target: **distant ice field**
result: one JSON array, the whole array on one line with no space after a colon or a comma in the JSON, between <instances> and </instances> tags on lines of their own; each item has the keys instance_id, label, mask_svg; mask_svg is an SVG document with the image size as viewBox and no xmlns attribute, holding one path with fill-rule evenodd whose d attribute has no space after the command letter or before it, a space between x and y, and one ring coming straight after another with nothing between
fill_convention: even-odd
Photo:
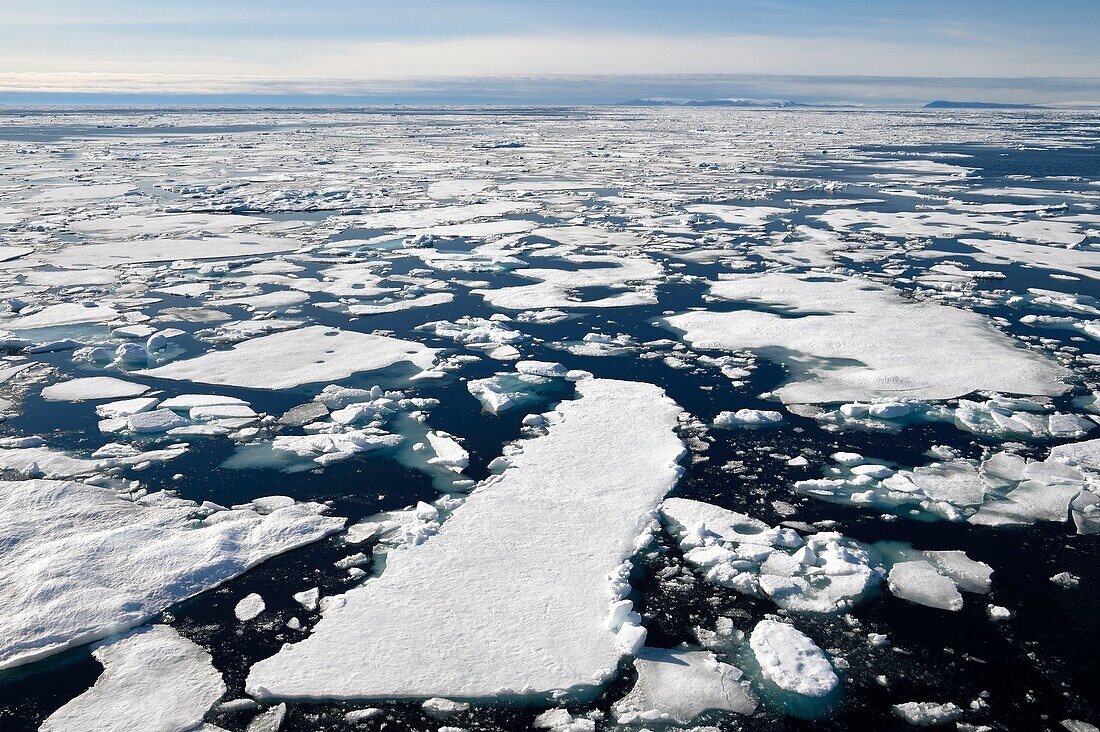
<instances>
[{"instance_id":1,"label":"distant ice field","mask_svg":"<svg viewBox=\"0 0 1100 732\"><path fill-rule=\"evenodd\" d=\"M1100 595L1100 116L1064 111L605 109L3 111L0 115L0 707L0 730L417 730L899 729L941 723L964 729L1094 729L1100 722L1100 682L1093 671Z\"/></svg>"}]
</instances>

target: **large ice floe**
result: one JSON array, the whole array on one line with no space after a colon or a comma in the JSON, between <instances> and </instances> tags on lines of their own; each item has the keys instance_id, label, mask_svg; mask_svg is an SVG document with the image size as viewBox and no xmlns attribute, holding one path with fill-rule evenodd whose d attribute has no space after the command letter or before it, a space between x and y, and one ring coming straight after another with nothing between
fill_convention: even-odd
<instances>
[{"instance_id":1,"label":"large ice floe","mask_svg":"<svg viewBox=\"0 0 1100 732\"><path fill-rule=\"evenodd\" d=\"M504 472L483 482L426 542L389 554L382 575L328 602L322 618L309 637L252 666L246 687L259 698L354 699L446 697L473 700L504 697L547 698L559 691L578 698L590 697L613 676L620 657L637 651L645 634L626 599L629 559L650 536L652 512L677 479L683 446L674 432L681 409L652 384L588 378L577 383L578 399L561 403L550 415L547 434L520 442Z\"/></svg>"},{"instance_id":2,"label":"large ice floe","mask_svg":"<svg viewBox=\"0 0 1100 732\"><path fill-rule=\"evenodd\" d=\"M344 519L323 516L321 504L301 504L287 498L258 499L255 503L227 509L210 503L198 504L162 492L130 495L76 482L33 480L0 483L0 511L6 518L0 530L0 581L6 590L0 597L0 669L21 665L138 625L175 603L229 580L268 558L319 539L344 527Z\"/></svg>"},{"instance_id":3,"label":"large ice floe","mask_svg":"<svg viewBox=\"0 0 1100 732\"><path fill-rule=\"evenodd\" d=\"M411 362L421 371L430 369L434 363L435 351L420 344L384 336L317 326L310 326L246 340L226 351L213 351L198 357L135 372L142 375L157 378L265 389L287 389L307 384L341 379L362 371L377 370L402 362Z\"/></svg>"},{"instance_id":4,"label":"large ice floe","mask_svg":"<svg viewBox=\"0 0 1100 732\"><path fill-rule=\"evenodd\" d=\"M694 347L727 350L752 350L787 367L790 379L775 392L785 403L818 403L896 399L946 399L985 389L1020 394L1060 394L1067 391L1068 372L1056 363L1030 351L995 329L983 315L930 302L910 302L894 289L859 278L812 276L777 273L741 276L712 283L709 290L716 299L744 303L753 307L729 312L692 311L663 319Z\"/></svg>"},{"instance_id":5,"label":"large ice floe","mask_svg":"<svg viewBox=\"0 0 1100 732\"><path fill-rule=\"evenodd\" d=\"M200 726L205 714L226 692L226 685L207 652L166 625L152 625L128 632L98 644L92 653L105 669L93 687L57 710L40 727L41 732L86 732L90 730L110 730L114 732L186 732Z\"/></svg>"}]
</instances>

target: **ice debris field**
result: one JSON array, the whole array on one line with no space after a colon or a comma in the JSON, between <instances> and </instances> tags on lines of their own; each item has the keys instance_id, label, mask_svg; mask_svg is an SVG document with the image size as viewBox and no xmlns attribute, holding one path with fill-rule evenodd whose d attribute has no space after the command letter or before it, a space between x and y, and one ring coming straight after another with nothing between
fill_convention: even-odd
<instances>
[{"instance_id":1,"label":"ice debris field","mask_svg":"<svg viewBox=\"0 0 1100 732\"><path fill-rule=\"evenodd\" d=\"M0 120L0 723L3 731L264 732L311 730L904 730L1096 730L1100 716L1100 246L1100 118L1088 112L659 109L655 108L4 112Z\"/></svg>"}]
</instances>

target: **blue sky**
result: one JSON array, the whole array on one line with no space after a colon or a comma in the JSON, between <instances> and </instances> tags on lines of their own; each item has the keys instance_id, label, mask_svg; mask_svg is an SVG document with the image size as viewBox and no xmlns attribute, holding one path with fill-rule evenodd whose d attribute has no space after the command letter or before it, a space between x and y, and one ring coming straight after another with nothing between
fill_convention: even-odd
<instances>
[{"instance_id":1,"label":"blue sky","mask_svg":"<svg viewBox=\"0 0 1100 732\"><path fill-rule=\"evenodd\" d=\"M932 0L911 2L835 0L542 0L391 0L387 2L340 0L188 0L5 0L0 3L0 101L31 95L163 95L291 98L461 101L462 94L474 101L614 101L635 96L757 96L815 101L902 102L936 96L984 98L989 100L1082 103L1100 101L1100 47L1094 40L1100 25L1100 0ZM1078 78L1074 83L1048 83L1050 77Z\"/></svg>"}]
</instances>

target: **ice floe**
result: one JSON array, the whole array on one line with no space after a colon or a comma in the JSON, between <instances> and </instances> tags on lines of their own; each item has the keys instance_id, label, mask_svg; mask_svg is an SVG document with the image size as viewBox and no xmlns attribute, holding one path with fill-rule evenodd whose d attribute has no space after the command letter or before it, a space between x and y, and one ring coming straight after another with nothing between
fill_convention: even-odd
<instances>
[{"instance_id":1,"label":"ice floe","mask_svg":"<svg viewBox=\"0 0 1100 732\"><path fill-rule=\"evenodd\" d=\"M422 371L434 366L436 351L416 343L389 337L314 325L247 340L228 350L209 352L201 356L135 372L148 377L263 389L288 389L307 384L342 379L363 371L379 370L401 362L409 362Z\"/></svg>"},{"instance_id":2,"label":"ice floe","mask_svg":"<svg viewBox=\"0 0 1100 732\"><path fill-rule=\"evenodd\" d=\"M96 645L92 654L105 669L93 687L55 711L40 727L41 732L86 732L90 730L110 730L118 732L185 732L201 725L205 713L226 693L226 685L207 652L166 625L153 625L133 630Z\"/></svg>"},{"instance_id":3,"label":"ice floe","mask_svg":"<svg viewBox=\"0 0 1100 732\"><path fill-rule=\"evenodd\" d=\"M167 607L228 580L272 556L320 539L342 528L344 519L322 516L320 504L289 504L269 511L250 505L228 509L209 503L200 505L165 493L129 495L76 482L31 480L0 483L0 507L7 518L2 530L0 578L7 589L0 599L0 669L25 664L139 624Z\"/></svg>"},{"instance_id":4,"label":"ice floe","mask_svg":"<svg viewBox=\"0 0 1100 732\"><path fill-rule=\"evenodd\" d=\"M654 385L591 378L577 383L579 399L563 402L552 415L548 434L521 442L504 474L487 479L444 523L438 534L404 551L391 552L382 575L330 602L310 637L253 666L247 684L250 693L261 698L427 698L484 699L502 696L545 697L558 690L589 698L610 678L620 657L636 648L630 611L613 610L628 589L623 566L648 534L651 511L677 480L682 444L673 432L680 409ZM361 672L350 676L339 670L354 665ZM542 621L530 623L533 611Z\"/></svg>"},{"instance_id":5,"label":"ice floe","mask_svg":"<svg viewBox=\"0 0 1100 732\"><path fill-rule=\"evenodd\" d=\"M1020 394L1060 394L1067 390L1067 371L1054 362L1028 350L995 329L983 315L929 302L909 302L896 290L856 278L817 277L780 274L741 276L710 285L714 297L764 308L721 312L693 311L663 319L666 324L684 333L684 338L695 347L754 351L789 368L789 380L774 392L786 403L818 403L896 399L946 399L985 389Z\"/></svg>"}]
</instances>

